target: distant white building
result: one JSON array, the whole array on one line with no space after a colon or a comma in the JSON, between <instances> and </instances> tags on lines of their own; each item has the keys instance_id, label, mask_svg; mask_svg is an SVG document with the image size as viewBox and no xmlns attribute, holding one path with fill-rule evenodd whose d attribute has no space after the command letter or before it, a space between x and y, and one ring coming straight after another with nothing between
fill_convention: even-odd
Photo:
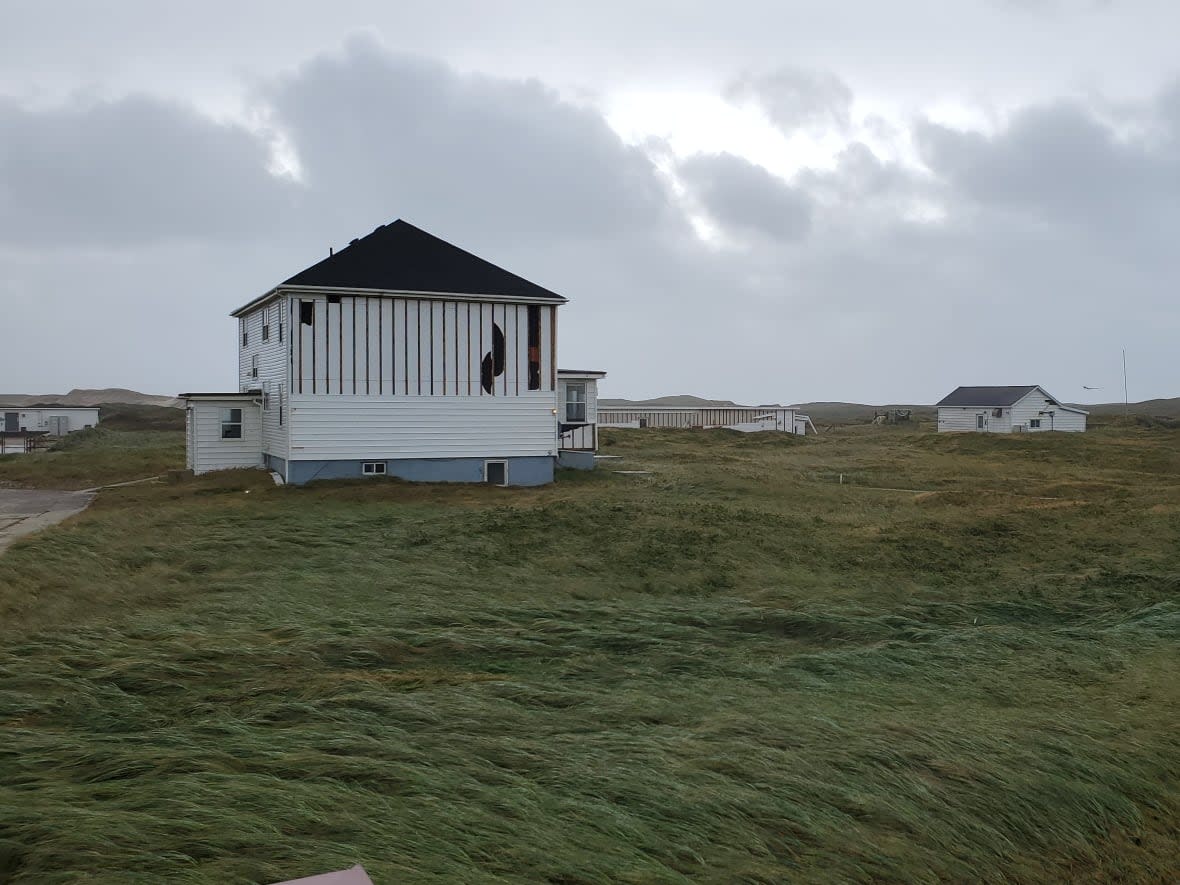
<instances>
[{"instance_id":1,"label":"distant white building","mask_svg":"<svg viewBox=\"0 0 1180 885\"><path fill-rule=\"evenodd\" d=\"M238 391L182 394L187 406L188 466L197 473L236 467L267 467L294 485L316 480L390 475L409 480L531 486L552 482L561 451L579 466L592 466L597 435L594 425L594 382L604 374L557 372L557 311L566 299L400 220L379 228L272 288L232 313L238 320ZM585 397L585 409L574 408L575 397Z\"/></svg>"},{"instance_id":2,"label":"distant white building","mask_svg":"<svg viewBox=\"0 0 1180 885\"><path fill-rule=\"evenodd\" d=\"M810 428L814 434L815 428L809 417L794 406L769 405L763 406L743 406L731 403L712 405L664 405L640 403L630 403L623 405L604 403L598 412L598 425L605 427L634 428L716 429L728 429L746 432L777 431L802 435Z\"/></svg>"},{"instance_id":3,"label":"distant white building","mask_svg":"<svg viewBox=\"0 0 1180 885\"><path fill-rule=\"evenodd\" d=\"M939 432L968 432L1011 433L1052 431L1085 432L1088 412L1062 403L1038 385L1018 386L961 386L937 403L937 428Z\"/></svg>"},{"instance_id":4,"label":"distant white building","mask_svg":"<svg viewBox=\"0 0 1180 885\"><path fill-rule=\"evenodd\" d=\"M99 409L95 407L37 406L0 406L0 454L22 454L33 450L48 437L57 437L99 425Z\"/></svg>"}]
</instances>

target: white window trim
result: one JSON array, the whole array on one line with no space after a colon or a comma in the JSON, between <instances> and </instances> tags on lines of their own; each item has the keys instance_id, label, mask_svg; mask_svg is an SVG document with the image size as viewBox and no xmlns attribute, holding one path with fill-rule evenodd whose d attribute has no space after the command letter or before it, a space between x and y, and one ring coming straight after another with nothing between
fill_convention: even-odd
<instances>
[{"instance_id":1,"label":"white window trim","mask_svg":"<svg viewBox=\"0 0 1180 885\"><path fill-rule=\"evenodd\" d=\"M244 438L244 412L241 408L227 407L222 407L219 412L221 431L220 440L240 440ZM226 436L226 427L238 427L238 436ZM238 413L238 420L233 422L232 418L235 411ZM229 415L228 421L226 415L227 411Z\"/></svg>"},{"instance_id":2,"label":"white window trim","mask_svg":"<svg viewBox=\"0 0 1180 885\"><path fill-rule=\"evenodd\" d=\"M564 419L565 423L588 423L588 385L584 382L566 382L565 387ZM571 417L570 410L571 405L581 407L582 416L578 418ZM580 390L581 394L581 400L570 400L570 392L575 389Z\"/></svg>"},{"instance_id":3,"label":"white window trim","mask_svg":"<svg viewBox=\"0 0 1180 885\"><path fill-rule=\"evenodd\" d=\"M375 462L362 462L362 475L367 476L382 476L387 475L387 464L383 461Z\"/></svg>"},{"instance_id":4,"label":"white window trim","mask_svg":"<svg viewBox=\"0 0 1180 885\"><path fill-rule=\"evenodd\" d=\"M503 465L504 471L504 479L503 483L494 484L500 487L507 487L509 483L509 467L507 459L489 459L484 461L483 480L484 484L490 484L488 480L488 466L492 464L498 464Z\"/></svg>"}]
</instances>

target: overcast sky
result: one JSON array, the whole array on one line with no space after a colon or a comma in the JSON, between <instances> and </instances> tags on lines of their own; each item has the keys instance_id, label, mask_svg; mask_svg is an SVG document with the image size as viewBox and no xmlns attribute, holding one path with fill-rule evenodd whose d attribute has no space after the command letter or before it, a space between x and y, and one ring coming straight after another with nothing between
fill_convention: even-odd
<instances>
[{"instance_id":1,"label":"overcast sky","mask_svg":"<svg viewBox=\"0 0 1180 885\"><path fill-rule=\"evenodd\" d=\"M236 326L228 312L379 224L401 217L571 299L561 313L561 364L609 371L603 395L636 397L686 393L760 403L798 401L931 402L958 385L1039 383L1067 401L1121 400L1121 348L1127 347L1131 399L1180 395L1180 52L1180 6L1172 0L728 0L609 0L238 2L175 3L62 1L0 5L0 391L36 394L115 385L156 393L236 387Z\"/></svg>"}]
</instances>

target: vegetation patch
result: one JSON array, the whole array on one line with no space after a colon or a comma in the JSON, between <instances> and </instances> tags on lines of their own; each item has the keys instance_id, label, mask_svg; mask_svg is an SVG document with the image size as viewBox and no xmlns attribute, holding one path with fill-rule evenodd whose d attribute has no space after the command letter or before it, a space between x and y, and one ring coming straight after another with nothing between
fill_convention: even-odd
<instances>
[{"instance_id":1,"label":"vegetation patch","mask_svg":"<svg viewBox=\"0 0 1180 885\"><path fill-rule=\"evenodd\" d=\"M0 880L15 882L270 882L363 862L376 882L1168 881L1175 873L1180 755L1180 553L1175 544L1180 491L1173 466L1180 434L1118 425L1082 437L1008 441L860 428L802 441L761 434L610 431L606 450L654 472L645 482L599 470L538 489L414 485L387 480L276 488L264 471L241 471L104 491L82 516L10 547L0 594ZM80 439L25 478L127 474L151 458L163 470L181 466L181 437L174 432L107 428ZM923 496L826 480L840 470L873 478L875 486L932 490ZM1072 506L1031 507L1040 495Z\"/></svg>"}]
</instances>

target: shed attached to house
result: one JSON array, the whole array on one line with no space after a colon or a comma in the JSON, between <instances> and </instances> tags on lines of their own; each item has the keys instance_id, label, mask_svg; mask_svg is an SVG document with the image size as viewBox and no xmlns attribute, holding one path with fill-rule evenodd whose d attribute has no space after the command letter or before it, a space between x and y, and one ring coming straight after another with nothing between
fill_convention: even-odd
<instances>
[{"instance_id":1,"label":"shed attached to house","mask_svg":"<svg viewBox=\"0 0 1180 885\"><path fill-rule=\"evenodd\" d=\"M597 382L606 376L605 371L558 369L558 386L559 446L557 462L559 466L577 469L592 469L595 465L595 456L598 446Z\"/></svg>"},{"instance_id":2,"label":"shed attached to house","mask_svg":"<svg viewBox=\"0 0 1180 885\"><path fill-rule=\"evenodd\" d=\"M937 428L939 432L968 432L1011 433L1052 431L1085 432L1088 412L1076 407L1063 404L1038 385L1019 385L1015 386L961 386L937 403Z\"/></svg>"},{"instance_id":3,"label":"shed attached to house","mask_svg":"<svg viewBox=\"0 0 1180 885\"><path fill-rule=\"evenodd\" d=\"M196 474L235 468L258 468L264 466L262 450L262 407L260 391L248 391L240 393L186 393L179 395L186 403L186 466Z\"/></svg>"}]
</instances>

